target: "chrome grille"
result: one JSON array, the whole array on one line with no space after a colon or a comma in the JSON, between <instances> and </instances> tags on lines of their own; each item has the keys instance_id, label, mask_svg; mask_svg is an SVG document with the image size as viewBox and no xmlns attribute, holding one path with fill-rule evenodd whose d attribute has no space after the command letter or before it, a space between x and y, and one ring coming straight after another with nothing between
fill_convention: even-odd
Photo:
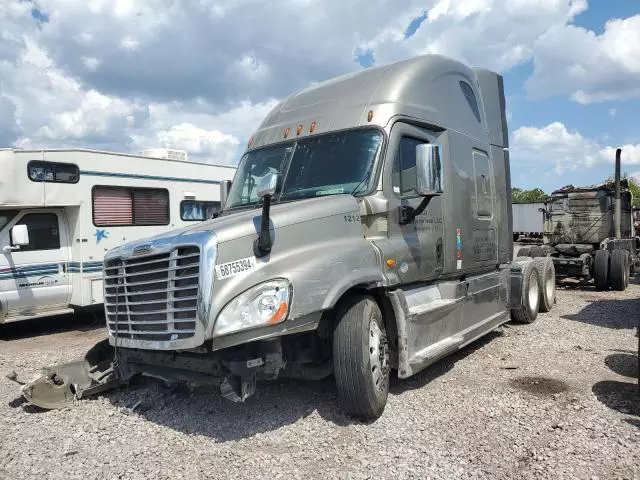
<instances>
[{"instance_id":1,"label":"chrome grille","mask_svg":"<svg viewBox=\"0 0 640 480\"><path fill-rule=\"evenodd\" d=\"M138 340L169 341L190 338L195 334L197 309L200 251L197 246L176 247L172 252L136 258L116 259L106 261L104 272L104 302L108 328L111 334L118 338Z\"/></svg>"}]
</instances>

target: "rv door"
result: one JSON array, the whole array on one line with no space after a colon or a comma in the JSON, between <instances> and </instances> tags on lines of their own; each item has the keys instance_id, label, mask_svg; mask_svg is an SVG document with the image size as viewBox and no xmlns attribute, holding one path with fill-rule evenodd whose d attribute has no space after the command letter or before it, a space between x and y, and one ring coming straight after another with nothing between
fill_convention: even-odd
<instances>
[{"instance_id":1,"label":"rv door","mask_svg":"<svg viewBox=\"0 0 640 480\"><path fill-rule=\"evenodd\" d=\"M0 230L0 289L3 293L4 309L7 315L6 320L10 321L12 317L26 317L58 309L68 305L70 298L70 283L67 267L70 252L67 222L63 211L54 209L24 210L20 212Z\"/></svg>"}]
</instances>

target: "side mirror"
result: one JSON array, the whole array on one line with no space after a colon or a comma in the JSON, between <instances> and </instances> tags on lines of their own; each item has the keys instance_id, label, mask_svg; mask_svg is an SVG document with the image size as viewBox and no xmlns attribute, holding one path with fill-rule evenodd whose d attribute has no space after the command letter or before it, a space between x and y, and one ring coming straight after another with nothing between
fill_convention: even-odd
<instances>
[{"instance_id":1,"label":"side mirror","mask_svg":"<svg viewBox=\"0 0 640 480\"><path fill-rule=\"evenodd\" d=\"M421 196L434 196L442 194L442 177L441 154L441 146L432 144L421 144L416 146L416 192Z\"/></svg>"},{"instance_id":2,"label":"side mirror","mask_svg":"<svg viewBox=\"0 0 640 480\"><path fill-rule=\"evenodd\" d=\"M279 176L277 173L267 173L261 180L257 193L260 198L269 197L273 196L277 192Z\"/></svg>"},{"instance_id":3,"label":"side mirror","mask_svg":"<svg viewBox=\"0 0 640 480\"><path fill-rule=\"evenodd\" d=\"M23 224L13 226L10 232L11 242L11 246L7 245L2 248L3 253L7 254L19 249L21 246L25 246L29 244L29 235L27 226Z\"/></svg>"},{"instance_id":4,"label":"side mirror","mask_svg":"<svg viewBox=\"0 0 640 480\"><path fill-rule=\"evenodd\" d=\"M12 245L17 246L24 246L29 244L29 236L28 229L27 225L21 224L14 226L11 230L11 239Z\"/></svg>"},{"instance_id":5,"label":"side mirror","mask_svg":"<svg viewBox=\"0 0 640 480\"><path fill-rule=\"evenodd\" d=\"M224 209L224 207L226 203L232 183L230 180L223 180L220 184L220 201L221 209Z\"/></svg>"}]
</instances>

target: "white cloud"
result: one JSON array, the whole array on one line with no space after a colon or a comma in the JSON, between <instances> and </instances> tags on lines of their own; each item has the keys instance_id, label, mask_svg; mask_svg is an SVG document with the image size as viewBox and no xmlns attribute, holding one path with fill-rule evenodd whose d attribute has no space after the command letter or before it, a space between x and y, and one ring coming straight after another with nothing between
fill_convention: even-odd
<instances>
[{"instance_id":1,"label":"white cloud","mask_svg":"<svg viewBox=\"0 0 640 480\"><path fill-rule=\"evenodd\" d=\"M615 151L617 147L602 145L597 141L585 137L577 131L568 129L562 122L554 122L542 128L527 126L521 127L514 131L511 140L511 153L510 157L513 164L529 167L547 167L559 175L567 171L589 168L605 163L613 163L615 159ZM629 144L622 146L621 164L624 170L627 166L640 165L640 144L636 145Z\"/></svg>"},{"instance_id":2,"label":"white cloud","mask_svg":"<svg viewBox=\"0 0 640 480\"><path fill-rule=\"evenodd\" d=\"M615 117L617 114L617 109L615 108L610 108L608 111L608 112L611 117Z\"/></svg>"},{"instance_id":3,"label":"white cloud","mask_svg":"<svg viewBox=\"0 0 640 480\"><path fill-rule=\"evenodd\" d=\"M37 22L31 15L32 3L16 0L0 0L0 105L5 114L0 124L0 142L48 146L81 146L126 150L157 146L162 142L190 147L190 154L230 162L237 158L238 151L276 101L297 89L359 68L354 53L370 50L378 64L432 51L504 72L534 58L537 72L530 86L532 91L552 77L560 93L572 94L576 100L589 101L618 90L609 87L607 74L600 72L611 64L587 63L583 53L585 36L598 59L605 57L632 73L639 69L635 23L627 20L609 24L601 36L570 26L575 16L587 8L586 0L407 0L402 2L378 0L353 0L347 9L339 0L275 0L266 3L253 0L201 0L197 2L145 0L38 0L37 7L49 17L47 22ZM561 50L580 53L577 62L563 64L579 86L572 91L550 66L556 61L550 46L555 37L567 42ZM547 136L561 134L580 145L579 133L555 127L546 132ZM426 19L409 39L404 34L411 21L424 14ZM570 168L570 160L562 160L558 169ZM536 148L521 138L522 144L532 151ZM622 91L629 95L626 75ZM593 83L585 82L592 73Z\"/></svg>"},{"instance_id":4,"label":"white cloud","mask_svg":"<svg viewBox=\"0 0 640 480\"><path fill-rule=\"evenodd\" d=\"M426 53L440 53L473 64L504 71L531 59L535 53L533 47L537 38L552 28L564 26L587 7L586 0L440 0L427 10L427 18L413 36L408 39L403 38L407 22L406 18L400 17L365 45L373 51L376 59L384 63L405 56Z\"/></svg>"},{"instance_id":5,"label":"white cloud","mask_svg":"<svg viewBox=\"0 0 640 480\"><path fill-rule=\"evenodd\" d=\"M599 35L592 31L571 25L555 26L543 34L535 43L534 75L527 81L527 90L535 97L543 97L553 95L569 95L574 101L585 104L640 97L640 14L628 18L610 20L605 24L603 33Z\"/></svg>"}]
</instances>

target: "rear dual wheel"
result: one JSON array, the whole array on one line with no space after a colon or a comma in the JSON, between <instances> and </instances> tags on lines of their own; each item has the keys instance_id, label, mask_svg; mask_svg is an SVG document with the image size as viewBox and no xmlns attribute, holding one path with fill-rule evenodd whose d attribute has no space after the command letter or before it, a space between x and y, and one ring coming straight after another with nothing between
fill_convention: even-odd
<instances>
[{"instance_id":1,"label":"rear dual wheel","mask_svg":"<svg viewBox=\"0 0 640 480\"><path fill-rule=\"evenodd\" d=\"M594 263L594 283L597 291L606 291L610 286L613 290L624 291L629 284L630 268L629 251L621 249L617 249L610 252L607 250L600 250L596 251Z\"/></svg>"},{"instance_id":2,"label":"rear dual wheel","mask_svg":"<svg viewBox=\"0 0 640 480\"><path fill-rule=\"evenodd\" d=\"M610 259L610 281L612 289L619 291L625 291L629 283L630 268L629 253L627 250L618 249L612 251Z\"/></svg>"},{"instance_id":3,"label":"rear dual wheel","mask_svg":"<svg viewBox=\"0 0 640 480\"><path fill-rule=\"evenodd\" d=\"M539 270L533 261L525 261L522 267L522 299L519 306L511 309L511 317L514 322L521 323L533 323L536 319L540 309L540 289Z\"/></svg>"}]
</instances>

